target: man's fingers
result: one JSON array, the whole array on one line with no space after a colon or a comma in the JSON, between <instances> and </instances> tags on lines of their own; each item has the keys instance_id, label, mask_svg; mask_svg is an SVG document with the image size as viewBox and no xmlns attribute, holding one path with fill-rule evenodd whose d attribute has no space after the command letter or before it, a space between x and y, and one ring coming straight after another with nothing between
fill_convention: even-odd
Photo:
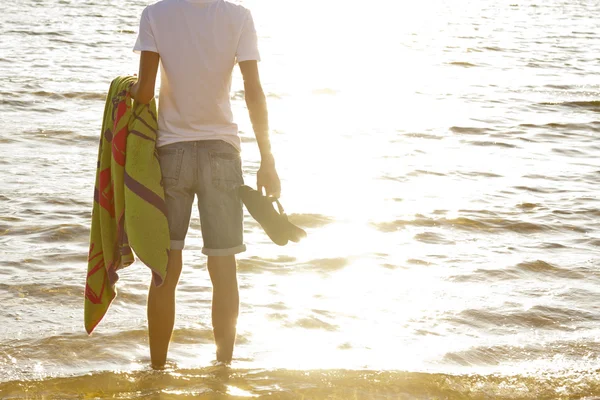
<instances>
[{"instance_id":1,"label":"man's fingers","mask_svg":"<svg viewBox=\"0 0 600 400\"><path fill-rule=\"evenodd\" d=\"M271 188L270 193L271 191L271 196L276 197L274 198L279 198L281 193L281 189L280 185L276 184Z\"/></svg>"},{"instance_id":2,"label":"man's fingers","mask_svg":"<svg viewBox=\"0 0 600 400\"><path fill-rule=\"evenodd\" d=\"M276 185L271 185L267 190L267 195L270 196L277 198L279 198L281 193L281 190L280 185L278 185L274 184Z\"/></svg>"}]
</instances>

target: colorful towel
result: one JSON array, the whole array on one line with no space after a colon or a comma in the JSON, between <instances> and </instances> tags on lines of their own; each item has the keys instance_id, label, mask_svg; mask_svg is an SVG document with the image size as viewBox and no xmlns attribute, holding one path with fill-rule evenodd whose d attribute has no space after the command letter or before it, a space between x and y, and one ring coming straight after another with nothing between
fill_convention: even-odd
<instances>
[{"instance_id":1,"label":"colorful towel","mask_svg":"<svg viewBox=\"0 0 600 400\"><path fill-rule=\"evenodd\" d=\"M104 316L116 294L115 284L118 279L117 271L134 262L133 250L139 259L152 270L154 285L161 285L166 276L170 241L160 166L156 153L157 120L156 105L154 100L148 105L133 103L128 90L135 81L135 77L117 77L111 84L105 107L99 150L95 187L84 308L86 332L91 333Z\"/></svg>"}]
</instances>

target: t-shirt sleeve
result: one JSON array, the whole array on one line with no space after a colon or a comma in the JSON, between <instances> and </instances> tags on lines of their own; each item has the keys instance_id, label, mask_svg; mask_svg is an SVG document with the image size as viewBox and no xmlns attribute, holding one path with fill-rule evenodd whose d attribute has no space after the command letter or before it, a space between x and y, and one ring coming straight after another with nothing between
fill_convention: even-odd
<instances>
[{"instance_id":1,"label":"t-shirt sleeve","mask_svg":"<svg viewBox=\"0 0 600 400\"><path fill-rule=\"evenodd\" d=\"M134 47L134 52L149 51L158 53L155 39L150 22L148 11L148 7L146 7L142 13L139 29L138 37Z\"/></svg>"},{"instance_id":2,"label":"t-shirt sleeve","mask_svg":"<svg viewBox=\"0 0 600 400\"><path fill-rule=\"evenodd\" d=\"M258 40L252 15L250 11L248 11L243 25L236 53L236 61L238 62L254 60L260 61L260 55L258 49Z\"/></svg>"}]
</instances>

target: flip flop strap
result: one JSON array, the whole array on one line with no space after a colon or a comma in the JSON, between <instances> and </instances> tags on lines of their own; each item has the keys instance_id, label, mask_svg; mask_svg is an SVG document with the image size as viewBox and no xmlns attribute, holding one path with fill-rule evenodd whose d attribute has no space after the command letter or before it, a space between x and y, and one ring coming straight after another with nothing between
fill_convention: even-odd
<instances>
[{"instance_id":1,"label":"flip flop strap","mask_svg":"<svg viewBox=\"0 0 600 400\"><path fill-rule=\"evenodd\" d=\"M278 199L274 200L276 201L279 211L279 212L281 215L285 215L285 212L283 207L279 201Z\"/></svg>"},{"instance_id":2,"label":"flip flop strap","mask_svg":"<svg viewBox=\"0 0 600 400\"><path fill-rule=\"evenodd\" d=\"M277 204L279 212L281 215L285 215L285 212L283 207L277 198L273 197L271 197L269 198L271 202L275 202Z\"/></svg>"}]
</instances>

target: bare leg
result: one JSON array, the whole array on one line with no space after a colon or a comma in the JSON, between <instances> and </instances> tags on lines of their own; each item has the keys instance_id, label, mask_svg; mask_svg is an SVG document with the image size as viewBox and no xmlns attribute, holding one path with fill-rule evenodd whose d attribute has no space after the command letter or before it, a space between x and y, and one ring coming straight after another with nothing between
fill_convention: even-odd
<instances>
[{"instance_id":1,"label":"bare leg","mask_svg":"<svg viewBox=\"0 0 600 400\"><path fill-rule=\"evenodd\" d=\"M208 256L208 269L213 286L212 309L212 317L213 331L217 348L217 361L227 363L231 363L236 334L236 327L239 310L239 296L236 272L236 263L235 256Z\"/></svg>"},{"instance_id":2,"label":"bare leg","mask_svg":"<svg viewBox=\"0 0 600 400\"><path fill-rule=\"evenodd\" d=\"M169 255L167 276L162 286L158 287L151 283L149 290L147 306L148 326L150 350L152 366L159 369L165 365L170 341L173 330L175 318L175 294L176 288L182 269L182 250L171 250Z\"/></svg>"}]
</instances>

